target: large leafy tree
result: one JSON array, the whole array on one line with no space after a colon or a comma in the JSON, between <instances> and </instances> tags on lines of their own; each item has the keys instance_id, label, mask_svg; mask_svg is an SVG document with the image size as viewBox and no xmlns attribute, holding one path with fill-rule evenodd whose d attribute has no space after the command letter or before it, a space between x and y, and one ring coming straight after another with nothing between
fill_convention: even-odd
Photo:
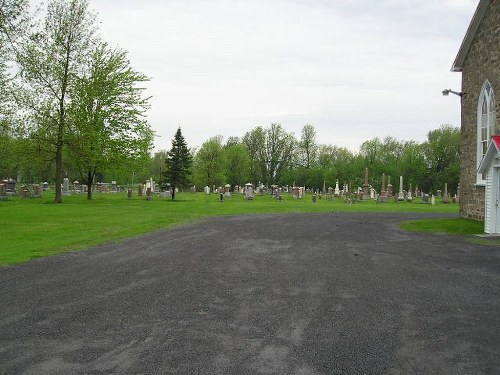
<instances>
[{"instance_id":1,"label":"large leafy tree","mask_svg":"<svg viewBox=\"0 0 500 375\"><path fill-rule=\"evenodd\" d=\"M93 52L88 71L75 81L72 101L68 111L68 152L70 162L79 171L81 180L88 186L87 193L87 198L92 199L92 187L96 172L119 166L126 167L136 159L140 158L148 153L152 146L153 133L144 117L145 113L148 108L148 98L143 97L144 88L139 86L149 79L144 75L131 68L125 52L121 50L110 48L104 43L97 46Z\"/></svg>"},{"instance_id":2,"label":"large leafy tree","mask_svg":"<svg viewBox=\"0 0 500 375\"><path fill-rule=\"evenodd\" d=\"M244 144L240 143L232 143L226 142L226 146L224 148L224 155L225 173L227 181L233 186L237 185L242 186L247 183L250 173L251 160L248 152Z\"/></svg>"},{"instance_id":3,"label":"large leafy tree","mask_svg":"<svg viewBox=\"0 0 500 375\"><path fill-rule=\"evenodd\" d=\"M428 172L425 154L425 148L423 144L420 144L414 141L408 141L404 143L403 152L401 159L401 175L404 176L404 185L403 189L409 189L410 183L414 189L417 185L421 188L427 188L421 184L423 184L426 178Z\"/></svg>"},{"instance_id":4,"label":"large leafy tree","mask_svg":"<svg viewBox=\"0 0 500 375\"><path fill-rule=\"evenodd\" d=\"M309 169L316 160L317 155L318 147L316 140L316 132L314 126L310 124L308 124L303 127L299 144L299 149L301 153L301 163L305 168Z\"/></svg>"},{"instance_id":5,"label":"large leafy tree","mask_svg":"<svg viewBox=\"0 0 500 375\"><path fill-rule=\"evenodd\" d=\"M196 154L195 159L195 179L198 184L204 186L206 185L211 186L223 186L225 178L224 171L224 152L222 144L222 136L218 135L209 139L208 141L204 142Z\"/></svg>"},{"instance_id":6,"label":"large leafy tree","mask_svg":"<svg viewBox=\"0 0 500 375\"><path fill-rule=\"evenodd\" d=\"M444 188L444 184L447 183L450 190L455 192L459 181L460 165L460 129L449 125L443 125L439 128L428 132L428 140L424 145L428 168L427 182L428 188L434 191Z\"/></svg>"},{"instance_id":7,"label":"large leafy tree","mask_svg":"<svg viewBox=\"0 0 500 375\"><path fill-rule=\"evenodd\" d=\"M68 112L76 80L85 68L91 51L97 40L95 35L97 28L94 14L88 10L88 4L86 0L51 0L48 5L45 20L42 26L36 28L17 50L16 55L20 70L24 91L17 93L17 100L30 115L33 134L41 135L40 141L48 143L55 161L55 183L56 187L55 202L62 203L63 154L70 132L68 118ZM41 133L38 128L43 128Z\"/></svg>"},{"instance_id":8,"label":"large leafy tree","mask_svg":"<svg viewBox=\"0 0 500 375\"><path fill-rule=\"evenodd\" d=\"M266 177L266 155L265 151L266 135L265 129L260 126L253 129L245 134L242 140L249 153L252 162L250 165L250 177L253 183L256 184L260 181L264 181Z\"/></svg>"},{"instance_id":9,"label":"large leafy tree","mask_svg":"<svg viewBox=\"0 0 500 375\"><path fill-rule=\"evenodd\" d=\"M268 185L273 184L280 183L284 171L293 164L294 157L294 153L296 149L296 140L293 134L288 132L278 123L273 123L266 131L265 155L266 169L266 179L265 181Z\"/></svg>"},{"instance_id":10,"label":"large leafy tree","mask_svg":"<svg viewBox=\"0 0 500 375\"><path fill-rule=\"evenodd\" d=\"M244 135L243 142L246 146L250 155L252 162L251 174L254 182L261 181L268 185L274 184L282 182L283 173L293 166L295 159L295 152L297 142L293 134L288 132L278 123L273 123L267 128L257 127Z\"/></svg>"},{"instance_id":11,"label":"large leafy tree","mask_svg":"<svg viewBox=\"0 0 500 375\"><path fill-rule=\"evenodd\" d=\"M172 200L175 200L175 192L176 188L188 187L190 180L191 171L190 170L192 162L192 157L179 126L175 134L170 151L168 151L166 160L165 179L169 182L172 189Z\"/></svg>"}]
</instances>

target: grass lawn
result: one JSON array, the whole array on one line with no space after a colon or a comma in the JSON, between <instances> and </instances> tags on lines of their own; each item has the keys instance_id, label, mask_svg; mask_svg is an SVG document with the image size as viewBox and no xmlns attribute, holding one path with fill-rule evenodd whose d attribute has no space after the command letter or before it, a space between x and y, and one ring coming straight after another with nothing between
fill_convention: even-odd
<instances>
[{"instance_id":1,"label":"grass lawn","mask_svg":"<svg viewBox=\"0 0 500 375\"><path fill-rule=\"evenodd\" d=\"M427 232L440 232L450 234L479 234L484 232L484 222L474 220L459 218L461 219L432 219L409 221L401 223L401 228L408 230Z\"/></svg>"},{"instance_id":2,"label":"grass lawn","mask_svg":"<svg viewBox=\"0 0 500 375\"><path fill-rule=\"evenodd\" d=\"M242 195L236 195L220 204L218 195L193 194L187 193L177 195L175 200L154 197L151 202L135 195L130 201L126 197L126 193L95 194L94 199L88 202L85 195L79 195L64 197L64 204L53 204L53 195L46 193L44 197L39 199L25 199L18 197L12 197L5 201L0 201L0 267L54 254L86 248L97 244L139 235L159 229L194 221L209 216L261 213L314 212L435 212L458 213L458 204L447 204L425 205L418 202L394 202L379 204L373 201L345 204L342 199L330 200L321 199L313 203L310 195L298 201L285 194L283 201L279 202L268 195L255 197L253 201L245 201Z\"/></svg>"}]
</instances>

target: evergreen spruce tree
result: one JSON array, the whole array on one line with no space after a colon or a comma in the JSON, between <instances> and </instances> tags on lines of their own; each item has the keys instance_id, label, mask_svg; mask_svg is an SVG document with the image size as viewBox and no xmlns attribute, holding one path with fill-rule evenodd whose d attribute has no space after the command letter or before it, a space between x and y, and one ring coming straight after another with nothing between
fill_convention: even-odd
<instances>
[{"instance_id":1,"label":"evergreen spruce tree","mask_svg":"<svg viewBox=\"0 0 500 375\"><path fill-rule=\"evenodd\" d=\"M187 187L190 181L189 179L190 175L190 170L192 158L179 126L172 142L172 146L171 150L167 152L165 176L166 180L169 182L172 189L172 201L175 197L175 189L178 187Z\"/></svg>"}]
</instances>

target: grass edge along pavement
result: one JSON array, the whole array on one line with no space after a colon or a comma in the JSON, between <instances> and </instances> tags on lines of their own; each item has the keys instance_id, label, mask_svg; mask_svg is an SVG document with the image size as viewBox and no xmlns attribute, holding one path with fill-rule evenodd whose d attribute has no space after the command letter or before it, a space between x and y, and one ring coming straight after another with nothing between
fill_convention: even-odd
<instances>
[{"instance_id":1,"label":"grass edge along pavement","mask_svg":"<svg viewBox=\"0 0 500 375\"><path fill-rule=\"evenodd\" d=\"M405 221L400 224L400 227L405 230L422 232L441 233L463 235L474 235L483 233L484 229L484 222L475 220L462 218L448 219L437 218L435 219L428 219Z\"/></svg>"},{"instance_id":2,"label":"grass edge along pavement","mask_svg":"<svg viewBox=\"0 0 500 375\"><path fill-rule=\"evenodd\" d=\"M96 194L92 200L87 200L85 195L75 195L64 197L63 204L53 204L53 194L46 193L43 198L31 199L12 197L5 201L0 201L0 267L24 262L37 258L88 248L96 245L141 235L146 233L195 221L212 216L267 213L330 212L415 212L458 213L458 204L423 204L418 201L412 202L392 202L379 204L374 201L368 201L346 204L340 197L333 200L320 199L314 204L309 194L299 201L285 193L282 203L268 195L256 196L253 201L245 201L242 195L235 195L221 203L217 194L212 195L184 193L177 194L175 201L154 196L152 202L136 195L130 201L124 193Z\"/></svg>"}]
</instances>

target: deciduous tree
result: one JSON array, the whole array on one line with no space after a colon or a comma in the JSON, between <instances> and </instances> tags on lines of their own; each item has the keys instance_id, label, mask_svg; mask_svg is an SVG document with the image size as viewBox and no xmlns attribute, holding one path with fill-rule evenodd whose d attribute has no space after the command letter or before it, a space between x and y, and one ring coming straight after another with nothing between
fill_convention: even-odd
<instances>
[{"instance_id":1,"label":"deciduous tree","mask_svg":"<svg viewBox=\"0 0 500 375\"><path fill-rule=\"evenodd\" d=\"M244 144L240 143L231 143L224 148L224 154L225 174L228 182L233 186L237 185L242 186L249 181L251 161L248 151Z\"/></svg>"},{"instance_id":2,"label":"deciduous tree","mask_svg":"<svg viewBox=\"0 0 500 375\"><path fill-rule=\"evenodd\" d=\"M195 177L197 184L204 186L207 185L211 187L214 185L218 187L223 185L225 181L224 168L224 152L222 144L222 136L218 135L204 142L196 154L195 159Z\"/></svg>"},{"instance_id":3,"label":"deciduous tree","mask_svg":"<svg viewBox=\"0 0 500 375\"><path fill-rule=\"evenodd\" d=\"M153 133L145 118L145 112L149 107L148 98L143 96L144 88L140 86L149 79L145 75L132 69L124 51L110 48L106 43L97 46L93 52L89 65L89 70L75 80L72 101L68 109L68 126L69 130L67 136L69 161L79 172L82 180L87 186L87 198L92 199L92 187L96 172L120 166L125 167L137 159L147 155L152 145Z\"/></svg>"},{"instance_id":4,"label":"deciduous tree","mask_svg":"<svg viewBox=\"0 0 500 375\"><path fill-rule=\"evenodd\" d=\"M55 182L56 186L55 203L62 202L61 188L63 173L63 152L69 135L68 110L76 80L85 68L91 51L97 40L96 35L97 25L94 14L88 10L88 4L86 0L51 0L48 5L45 20L42 26L35 29L16 51L16 59L20 69L22 81L24 85L24 95L18 93L17 100L31 116L31 124L36 135L36 128L44 127L42 141L50 145L55 161Z\"/></svg>"},{"instance_id":5,"label":"deciduous tree","mask_svg":"<svg viewBox=\"0 0 500 375\"><path fill-rule=\"evenodd\" d=\"M305 168L309 169L316 160L317 153L318 147L316 139L316 131L313 125L308 124L303 127L299 144L299 149L301 153L302 160L302 164Z\"/></svg>"}]
</instances>

